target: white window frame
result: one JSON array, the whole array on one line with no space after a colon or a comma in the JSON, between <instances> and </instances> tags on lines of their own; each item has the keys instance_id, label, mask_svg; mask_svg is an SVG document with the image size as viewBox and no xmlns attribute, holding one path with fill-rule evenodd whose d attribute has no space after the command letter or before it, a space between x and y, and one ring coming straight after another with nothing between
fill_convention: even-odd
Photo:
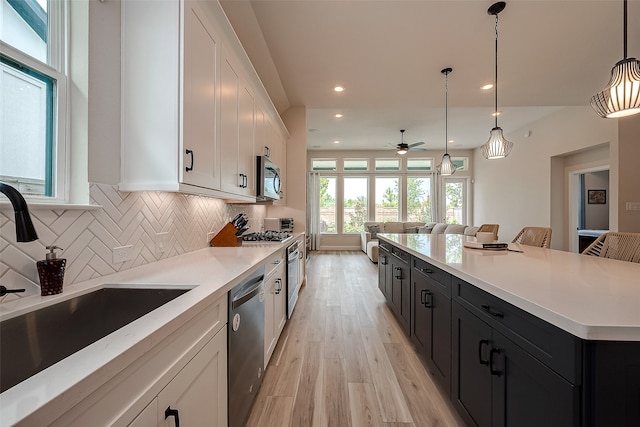
<instances>
[{"instance_id":1,"label":"white window frame","mask_svg":"<svg viewBox=\"0 0 640 427\"><path fill-rule=\"evenodd\" d=\"M67 70L68 34L68 5L66 0L49 0L47 9L49 18L48 25L48 38L47 49L48 65L0 40L0 51L9 58L55 80L53 99L54 104L52 137L53 151L52 167L53 171L53 196L25 195L26 201L45 204L66 204L69 200L70 166L69 115L69 99Z\"/></svg>"}]
</instances>

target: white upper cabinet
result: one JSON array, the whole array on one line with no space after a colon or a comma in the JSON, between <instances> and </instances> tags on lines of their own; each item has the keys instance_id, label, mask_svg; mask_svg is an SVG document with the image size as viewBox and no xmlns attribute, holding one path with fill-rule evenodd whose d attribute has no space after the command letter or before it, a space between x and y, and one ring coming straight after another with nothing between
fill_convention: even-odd
<instances>
[{"instance_id":1,"label":"white upper cabinet","mask_svg":"<svg viewBox=\"0 0 640 427\"><path fill-rule=\"evenodd\" d=\"M220 170L218 142L216 135L216 115L218 108L217 63L219 48L219 43L211 30L211 25L206 23L205 18L197 3L189 2L185 4L184 47L184 72L183 85L184 91L182 117L183 128L181 182L212 189L220 188Z\"/></svg>"},{"instance_id":2,"label":"white upper cabinet","mask_svg":"<svg viewBox=\"0 0 640 427\"><path fill-rule=\"evenodd\" d=\"M242 196L255 197L255 163L254 147L255 107L255 99L245 80L239 72L231 54L225 50L221 61L221 126L222 180L221 189L226 192Z\"/></svg>"},{"instance_id":3,"label":"white upper cabinet","mask_svg":"<svg viewBox=\"0 0 640 427\"><path fill-rule=\"evenodd\" d=\"M264 119L272 121L283 135L287 132L218 2L194 0L167 0L155 2L128 0L122 2L122 138L120 191L172 191L194 193L243 202L254 202L256 194L256 152L262 153L263 147L255 145L256 138L265 139L266 133L255 114L259 107Z\"/></svg>"}]
</instances>

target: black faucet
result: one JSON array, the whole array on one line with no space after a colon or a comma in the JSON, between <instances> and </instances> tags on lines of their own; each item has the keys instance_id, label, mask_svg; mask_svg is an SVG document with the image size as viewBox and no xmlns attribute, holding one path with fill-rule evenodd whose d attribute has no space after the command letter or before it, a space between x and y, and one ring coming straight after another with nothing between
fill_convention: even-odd
<instances>
[{"instance_id":1,"label":"black faucet","mask_svg":"<svg viewBox=\"0 0 640 427\"><path fill-rule=\"evenodd\" d=\"M7 196L13 207L15 214L16 237L18 242L30 242L38 239L38 236L33 225L28 209L26 201L18 191L10 185L0 182L0 191Z\"/></svg>"},{"instance_id":2,"label":"black faucet","mask_svg":"<svg viewBox=\"0 0 640 427\"><path fill-rule=\"evenodd\" d=\"M8 197L13 207L15 214L16 237L18 242L29 242L39 239L32 222L28 209L27 203L20 193L13 187L4 183L0 182L0 191ZM4 286L0 286L0 296L4 296L8 293L14 293L25 292L25 289L8 289Z\"/></svg>"}]
</instances>

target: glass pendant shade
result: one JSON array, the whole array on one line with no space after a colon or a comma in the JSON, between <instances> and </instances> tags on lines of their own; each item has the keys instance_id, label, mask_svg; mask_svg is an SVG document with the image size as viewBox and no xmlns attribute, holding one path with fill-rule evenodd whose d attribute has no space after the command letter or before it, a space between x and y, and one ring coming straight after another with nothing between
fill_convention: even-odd
<instances>
[{"instance_id":1,"label":"glass pendant shade","mask_svg":"<svg viewBox=\"0 0 640 427\"><path fill-rule=\"evenodd\" d=\"M489 139L481 148L481 152L484 158L489 159L498 159L506 157L510 152L513 146L513 142L506 140L503 135L503 130L499 127L495 127L491 130Z\"/></svg>"},{"instance_id":2,"label":"glass pendant shade","mask_svg":"<svg viewBox=\"0 0 640 427\"><path fill-rule=\"evenodd\" d=\"M457 169L457 167L452 161L449 154L445 153L443 156L441 164L437 166L437 170L441 175L446 176L454 174Z\"/></svg>"},{"instance_id":3,"label":"glass pendant shade","mask_svg":"<svg viewBox=\"0 0 640 427\"><path fill-rule=\"evenodd\" d=\"M640 113L640 61L634 58L628 58L620 61L613 67L611 79L606 88L591 98L591 105L599 116L603 118L618 118Z\"/></svg>"}]
</instances>

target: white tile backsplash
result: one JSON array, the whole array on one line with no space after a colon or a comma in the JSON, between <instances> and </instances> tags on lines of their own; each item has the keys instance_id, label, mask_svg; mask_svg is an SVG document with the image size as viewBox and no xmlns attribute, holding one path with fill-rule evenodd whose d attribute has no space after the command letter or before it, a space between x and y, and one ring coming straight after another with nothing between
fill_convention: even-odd
<instances>
[{"instance_id":1,"label":"white tile backsplash","mask_svg":"<svg viewBox=\"0 0 640 427\"><path fill-rule=\"evenodd\" d=\"M64 249L58 256L68 259L64 283L68 284L101 276L207 247L207 233L219 231L237 212L245 212L249 218L250 232L260 230L265 215L266 207L262 205L245 205L227 204L219 199L177 193L149 192L122 193L115 186L91 183L90 192L92 203L102 205L100 210L77 210L29 209L39 238L36 242L16 243L13 211L9 208L0 210L0 283L9 288L23 287L27 289L26 294L10 295L0 298L0 302L26 295L40 293L36 262L45 258L45 246L56 245ZM133 259L116 265L112 261L112 248L127 245L133 245ZM163 253L157 253L155 246L155 233L168 232L167 244Z\"/></svg>"}]
</instances>

